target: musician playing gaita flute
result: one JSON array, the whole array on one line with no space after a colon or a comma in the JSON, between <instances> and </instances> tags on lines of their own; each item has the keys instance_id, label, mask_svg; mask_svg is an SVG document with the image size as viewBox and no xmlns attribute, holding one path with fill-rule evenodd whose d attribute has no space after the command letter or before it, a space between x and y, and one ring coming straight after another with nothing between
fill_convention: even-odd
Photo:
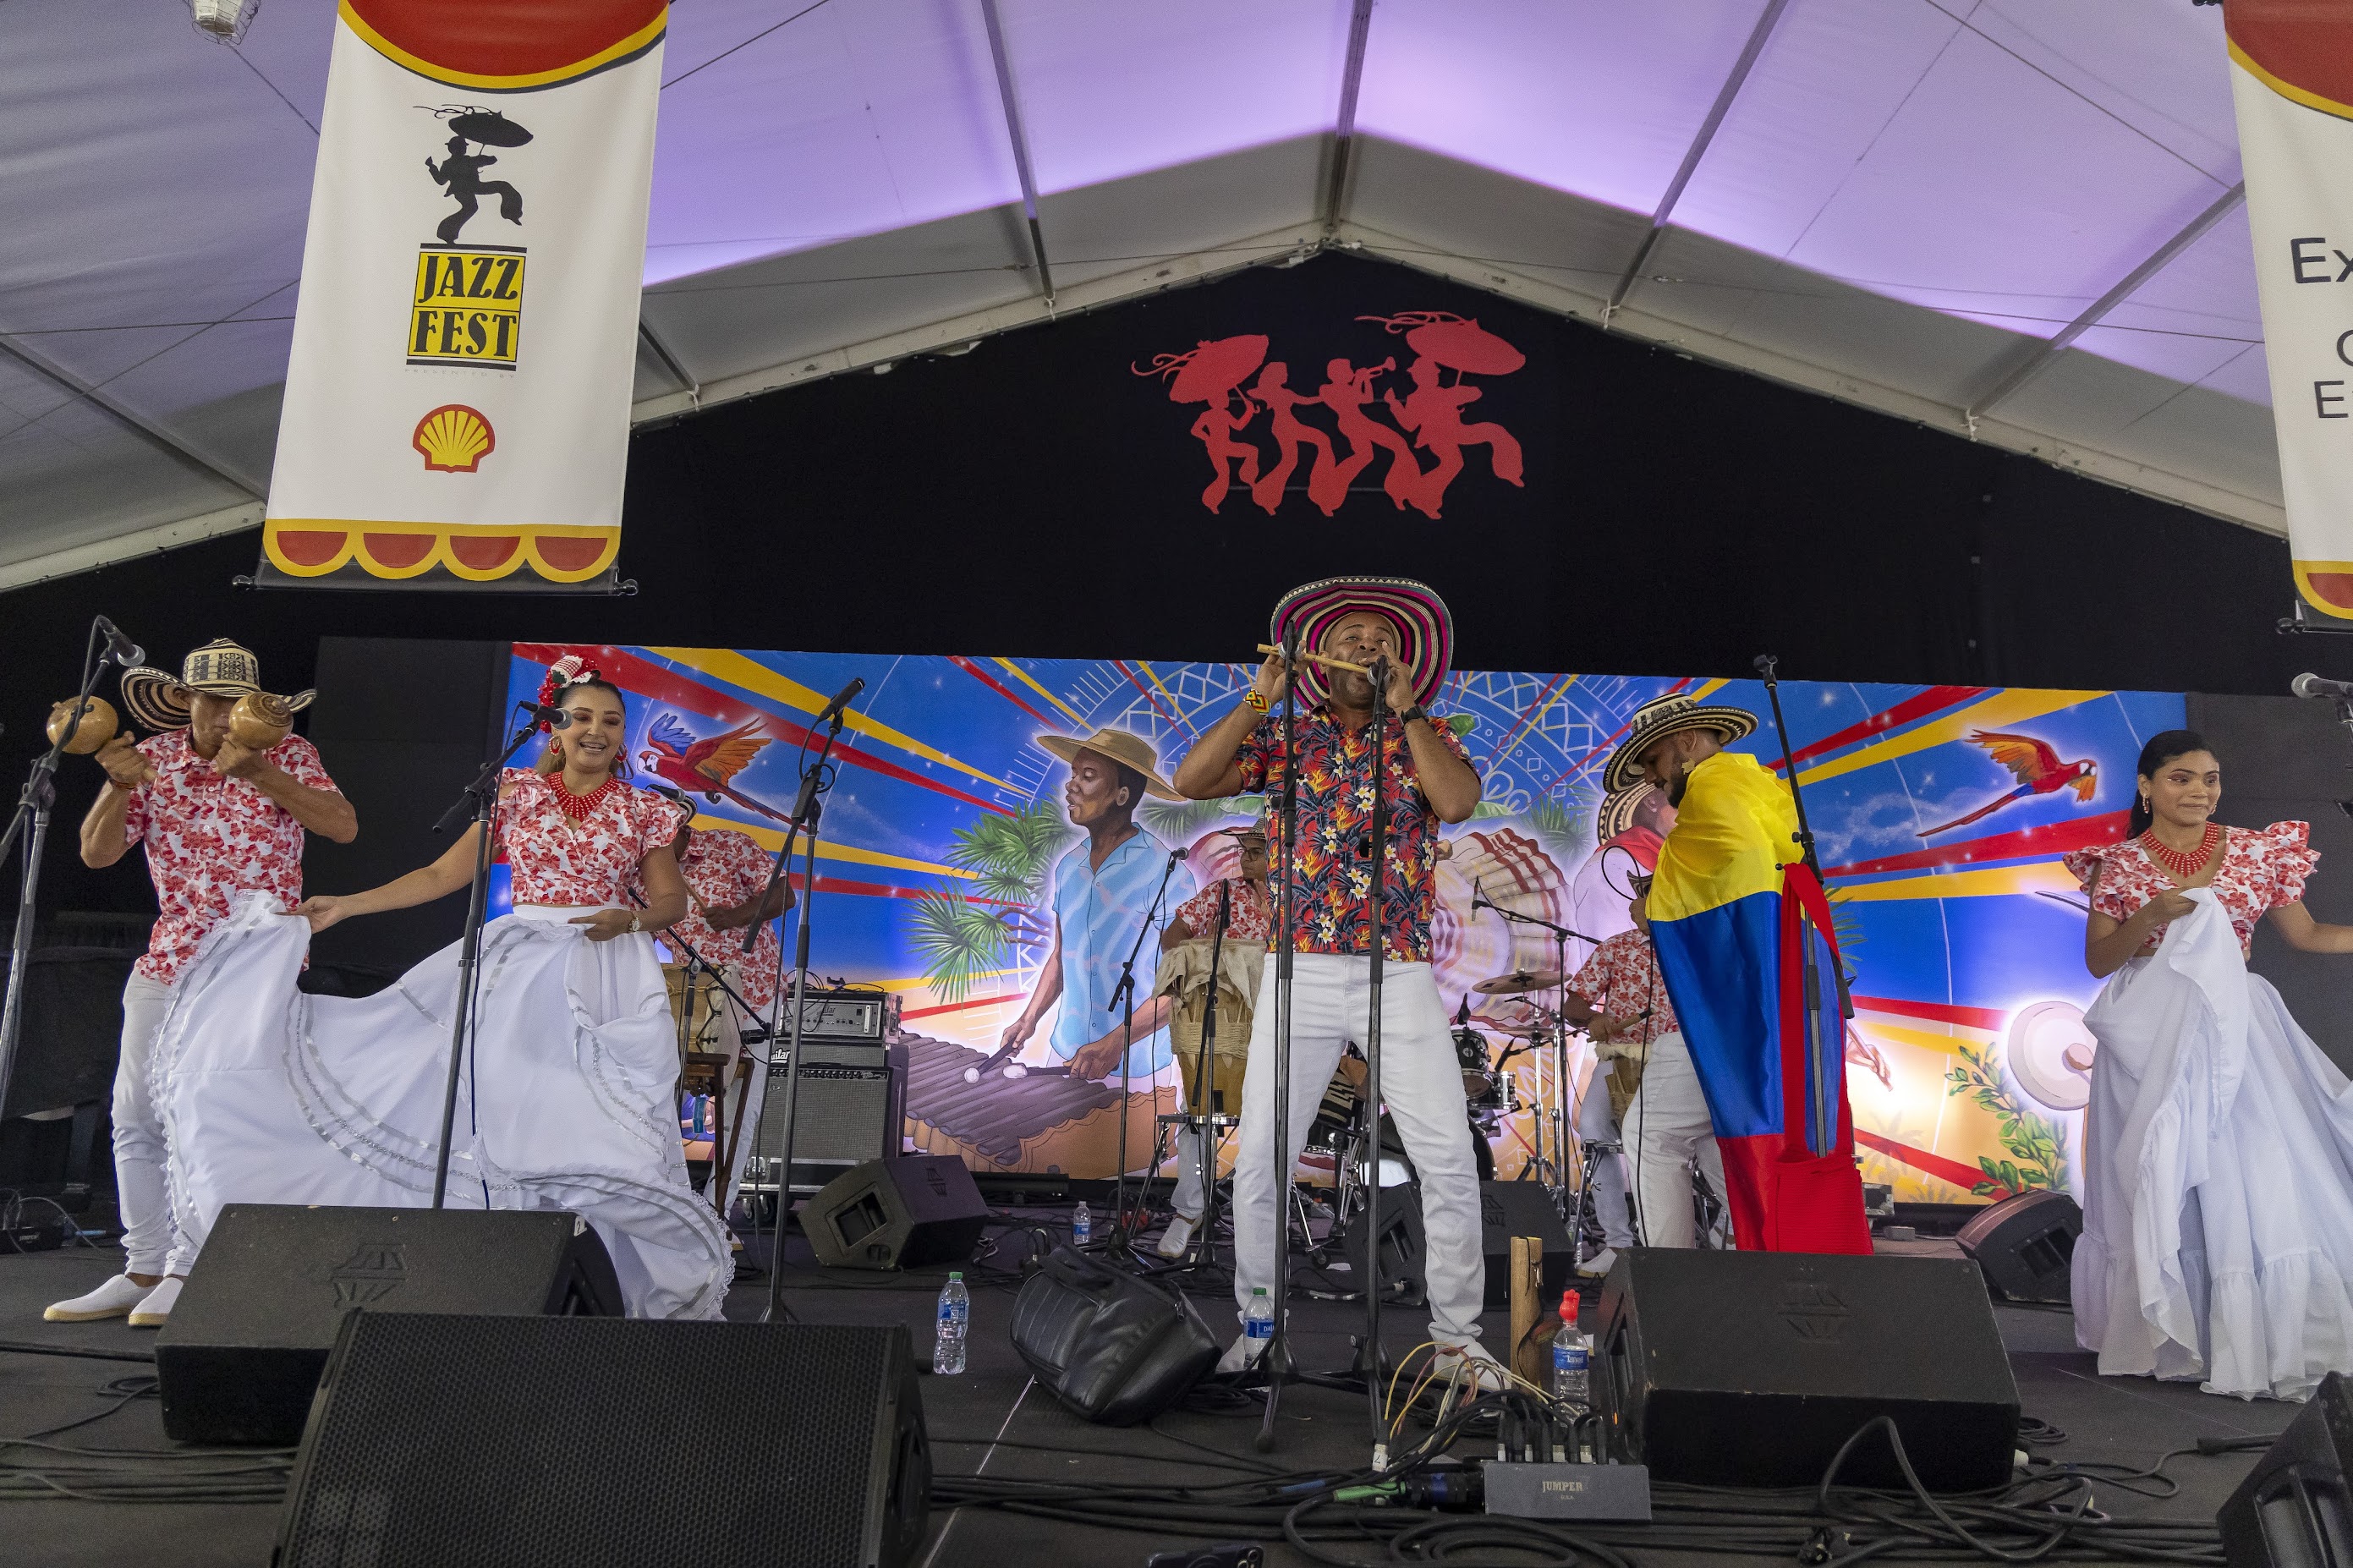
<instances>
[{"instance_id":1,"label":"musician playing gaita flute","mask_svg":"<svg viewBox=\"0 0 2353 1568\"><path fill-rule=\"evenodd\" d=\"M1175 774L1179 792L1198 800L1263 791L1277 801L1287 766L1281 707L1287 677L1298 679L1296 842L1287 864L1294 959L1287 1148L1278 1160L1272 1146L1275 963L1268 963L1252 1021L1235 1177L1237 1307L1271 1281L1282 1192L1345 1046L1362 1039L1368 1020L1371 942L1382 940L1385 961L1381 1027L1384 1100L1419 1173L1428 1244L1426 1276L1441 1377L1470 1363L1480 1382L1500 1386L1502 1368L1478 1341L1484 1287L1478 1181L1461 1073L1430 961L1440 826L1470 818L1482 785L1460 741L1422 706L1441 689L1451 652L1451 623L1442 601L1426 584L1398 578L1333 578L1295 589L1275 609L1270 640L1281 647L1296 626L1303 648L1364 667L1388 660L1387 713L1376 732L1373 682L1361 672L1309 662L1288 673L1279 654L1263 663L1244 699L1201 739ZM1374 853L1382 854L1383 898L1377 932L1367 906ZM1220 1367L1240 1371L1261 1342L1237 1338ZM1371 842L1376 789L1388 815L1386 844Z\"/></svg>"}]
</instances>

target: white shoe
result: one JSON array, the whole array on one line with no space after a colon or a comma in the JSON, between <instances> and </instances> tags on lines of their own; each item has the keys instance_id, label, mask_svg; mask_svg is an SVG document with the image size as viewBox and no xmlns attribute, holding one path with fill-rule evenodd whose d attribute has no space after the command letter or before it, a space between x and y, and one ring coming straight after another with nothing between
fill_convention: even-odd
<instances>
[{"instance_id":1,"label":"white shoe","mask_svg":"<svg viewBox=\"0 0 2353 1568\"><path fill-rule=\"evenodd\" d=\"M126 1275L116 1275L86 1294L49 1305L43 1313L45 1321L55 1322L75 1322L101 1321L127 1315L155 1288L138 1284Z\"/></svg>"},{"instance_id":2,"label":"white shoe","mask_svg":"<svg viewBox=\"0 0 2353 1568\"><path fill-rule=\"evenodd\" d=\"M1253 1339L1246 1331L1237 1337L1219 1362L1215 1370L1218 1373L1229 1375L1240 1373L1254 1365L1262 1354L1269 1341Z\"/></svg>"},{"instance_id":3,"label":"white shoe","mask_svg":"<svg viewBox=\"0 0 2353 1568\"><path fill-rule=\"evenodd\" d=\"M1159 1256L1172 1259L1181 1258L1187 1252L1196 1226L1198 1222L1198 1217L1187 1217L1180 1214L1173 1216L1155 1249Z\"/></svg>"},{"instance_id":4,"label":"white shoe","mask_svg":"<svg viewBox=\"0 0 2353 1568\"><path fill-rule=\"evenodd\" d=\"M1504 1389L1510 1380L1507 1370L1481 1342L1474 1340L1458 1345L1440 1345L1435 1358L1434 1377L1440 1382L1450 1381L1461 1372L1479 1393Z\"/></svg>"},{"instance_id":5,"label":"white shoe","mask_svg":"<svg viewBox=\"0 0 2353 1568\"><path fill-rule=\"evenodd\" d=\"M129 1314L128 1324L135 1328L160 1328L166 1323L184 1283L184 1277L169 1276L146 1295Z\"/></svg>"},{"instance_id":6,"label":"white shoe","mask_svg":"<svg viewBox=\"0 0 2353 1568\"><path fill-rule=\"evenodd\" d=\"M1576 1271L1581 1279L1599 1279L1607 1275L1617 1260L1618 1255L1614 1249L1605 1247L1602 1250L1578 1266Z\"/></svg>"}]
</instances>

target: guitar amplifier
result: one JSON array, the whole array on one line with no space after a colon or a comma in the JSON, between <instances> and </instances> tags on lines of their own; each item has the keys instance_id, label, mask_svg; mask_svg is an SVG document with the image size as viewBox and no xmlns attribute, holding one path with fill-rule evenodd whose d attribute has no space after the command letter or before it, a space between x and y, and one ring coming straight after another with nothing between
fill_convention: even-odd
<instances>
[{"instance_id":1,"label":"guitar amplifier","mask_svg":"<svg viewBox=\"0 0 2353 1568\"><path fill-rule=\"evenodd\" d=\"M789 1185L795 1193L813 1194L856 1165L901 1152L907 1059L906 1047L869 1041L805 1038ZM771 1051L767 1090L745 1184L754 1190L774 1191L785 1144L785 1111L790 1049L780 1042Z\"/></svg>"}]
</instances>

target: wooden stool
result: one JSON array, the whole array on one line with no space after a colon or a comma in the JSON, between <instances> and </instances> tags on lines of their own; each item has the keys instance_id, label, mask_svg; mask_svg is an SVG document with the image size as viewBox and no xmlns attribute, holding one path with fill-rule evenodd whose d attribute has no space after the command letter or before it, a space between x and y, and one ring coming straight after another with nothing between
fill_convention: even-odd
<instances>
[{"instance_id":1,"label":"wooden stool","mask_svg":"<svg viewBox=\"0 0 2353 1568\"><path fill-rule=\"evenodd\" d=\"M724 1087L731 1058L725 1054L692 1051L686 1053L681 1079L681 1091L709 1095L712 1152L712 1173L707 1186L723 1223L726 1183L732 1152L727 1135L727 1121L724 1105Z\"/></svg>"}]
</instances>

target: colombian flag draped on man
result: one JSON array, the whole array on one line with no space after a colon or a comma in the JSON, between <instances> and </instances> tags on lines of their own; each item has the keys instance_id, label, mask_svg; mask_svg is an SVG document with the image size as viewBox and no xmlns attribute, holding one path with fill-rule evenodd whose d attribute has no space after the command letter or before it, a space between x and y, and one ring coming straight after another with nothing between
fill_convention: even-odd
<instances>
[{"instance_id":1,"label":"colombian flag draped on man","mask_svg":"<svg viewBox=\"0 0 2353 1568\"><path fill-rule=\"evenodd\" d=\"M1844 1081L1844 1022L1835 937L1823 889L1801 858L1789 787L1749 755L1719 751L1689 766L1675 821L1661 849L1646 907L1660 969L1679 1018L1720 1147L1736 1244L1744 1250L1866 1253L1871 1250ZM1620 756L1630 763L1670 729L1710 728L1735 739L1754 727L1754 718L1735 709L1701 709L1688 699L1669 699L1649 727L1640 721ZM1709 724L1715 714L1744 722Z\"/></svg>"}]
</instances>

